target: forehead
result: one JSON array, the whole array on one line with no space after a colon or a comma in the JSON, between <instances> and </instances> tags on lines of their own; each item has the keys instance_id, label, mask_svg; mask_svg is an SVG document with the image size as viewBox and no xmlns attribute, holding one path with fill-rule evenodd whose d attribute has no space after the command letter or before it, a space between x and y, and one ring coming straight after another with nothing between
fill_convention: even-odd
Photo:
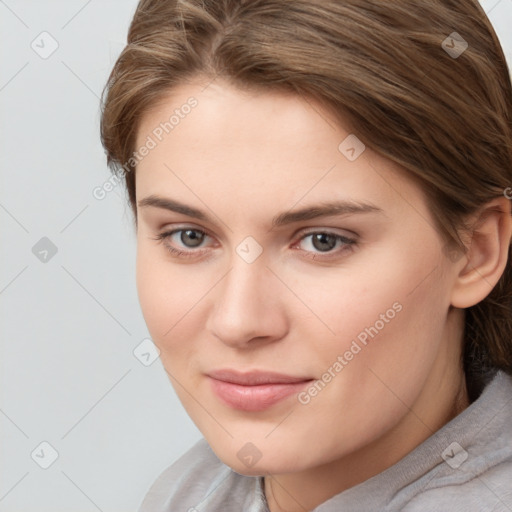
<instances>
[{"instance_id":1,"label":"forehead","mask_svg":"<svg viewBox=\"0 0 512 512\"><path fill-rule=\"evenodd\" d=\"M217 80L209 84L197 83L183 84L175 88L160 100L142 119L138 130L137 145L142 144L145 137L161 124L172 119L172 129L165 138L169 144L186 137L189 143L199 146L208 143L226 145L238 145L241 151L240 143L244 142L246 147L263 142L274 146L279 145L284 149L291 145L297 151L305 138L314 143L320 137L325 138L327 131L333 135L341 128L311 101L297 95L280 91L266 90L257 90L249 91L236 88L223 81ZM315 132L319 132L319 137L311 137ZM193 102L195 106L190 109L187 105Z\"/></svg>"},{"instance_id":2,"label":"forehead","mask_svg":"<svg viewBox=\"0 0 512 512\"><path fill-rule=\"evenodd\" d=\"M262 207L292 205L303 199L320 200L342 198L380 202L383 209L419 192L397 165L366 147L344 126L314 101L290 93L275 91L242 91L219 80L209 84L193 83L177 86L142 118L137 135L137 148L141 148L150 137L156 144L137 165L136 178L137 197L150 194L167 190L171 195L183 194L197 202L197 198L221 194L224 202L235 201Z\"/></svg>"}]
</instances>

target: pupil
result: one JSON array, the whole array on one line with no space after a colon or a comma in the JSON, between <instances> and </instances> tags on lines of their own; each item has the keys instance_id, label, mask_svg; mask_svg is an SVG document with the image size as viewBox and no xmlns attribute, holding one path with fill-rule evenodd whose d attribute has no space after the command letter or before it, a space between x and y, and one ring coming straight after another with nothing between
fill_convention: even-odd
<instances>
[{"instance_id":1,"label":"pupil","mask_svg":"<svg viewBox=\"0 0 512 512\"><path fill-rule=\"evenodd\" d=\"M204 234L198 231L194 230L183 230L181 236L181 241L186 245L193 247L200 245L204 237Z\"/></svg>"},{"instance_id":2,"label":"pupil","mask_svg":"<svg viewBox=\"0 0 512 512\"><path fill-rule=\"evenodd\" d=\"M322 251L326 251L331 249L335 246L336 242L336 238L332 235L325 233L319 233L313 235L313 244L316 249Z\"/></svg>"}]
</instances>

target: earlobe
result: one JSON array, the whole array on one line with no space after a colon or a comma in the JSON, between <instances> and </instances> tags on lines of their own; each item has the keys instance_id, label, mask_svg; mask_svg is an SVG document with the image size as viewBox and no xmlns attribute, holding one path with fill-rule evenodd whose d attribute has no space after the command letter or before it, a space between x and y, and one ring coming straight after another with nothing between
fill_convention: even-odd
<instances>
[{"instance_id":1,"label":"earlobe","mask_svg":"<svg viewBox=\"0 0 512 512\"><path fill-rule=\"evenodd\" d=\"M466 262L460 269L452 291L451 304L458 308L468 308L482 301L490 293L501 277L506 267L512 233L511 203L505 196L493 200L485 205L480 211L472 228L471 239L465 257L461 262Z\"/></svg>"}]
</instances>

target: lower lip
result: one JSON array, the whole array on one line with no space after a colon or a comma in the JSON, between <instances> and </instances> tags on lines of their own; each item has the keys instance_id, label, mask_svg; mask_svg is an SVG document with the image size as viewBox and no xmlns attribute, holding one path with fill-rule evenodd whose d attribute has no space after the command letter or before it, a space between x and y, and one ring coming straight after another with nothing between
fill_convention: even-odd
<instances>
[{"instance_id":1,"label":"lower lip","mask_svg":"<svg viewBox=\"0 0 512 512\"><path fill-rule=\"evenodd\" d=\"M300 392L311 381L303 381L295 383L272 384L252 385L253 386L235 384L210 378L211 383L214 393L225 403L229 406L238 410L255 412L264 410L292 395Z\"/></svg>"}]
</instances>

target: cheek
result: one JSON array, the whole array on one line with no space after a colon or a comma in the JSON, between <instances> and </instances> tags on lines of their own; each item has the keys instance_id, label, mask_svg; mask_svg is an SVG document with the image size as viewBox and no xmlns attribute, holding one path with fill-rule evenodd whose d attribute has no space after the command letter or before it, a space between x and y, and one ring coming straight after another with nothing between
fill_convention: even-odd
<instances>
[{"instance_id":1,"label":"cheek","mask_svg":"<svg viewBox=\"0 0 512 512\"><path fill-rule=\"evenodd\" d=\"M383 288L371 306L357 324L352 324L352 337L344 339L343 354L351 358L344 371L344 391L358 389L356 396L347 397L347 404L354 400L353 409L358 410L358 399L364 398L365 408L380 412L383 422L387 421L392 422L394 416L404 413L404 404L413 404L424 385L434 365L442 343L448 305L443 294L442 275L436 271L431 275L429 279L413 290L408 281L395 284L394 288ZM364 411L362 411L361 422L364 418Z\"/></svg>"},{"instance_id":2,"label":"cheek","mask_svg":"<svg viewBox=\"0 0 512 512\"><path fill-rule=\"evenodd\" d=\"M312 435L320 422L328 432L338 432L342 438L333 436L333 444L326 443L326 452L354 448L353 444L362 446L393 426L399 418L407 412L406 404L412 405L421 391L438 353L445 317L445 308L437 286L442 287L441 275L435 275L431 283L418 287L413 293L408 279L396 279L393 286L380 286L375 282L366 300L361 300L356 294L351 301L350 294L331 296L328 300L337 300L338 319L334 326L338 335L330 338L316 339L310 346L308 359L314 362L316 377L320 381L300 396L300 403L304 404L303 415L315 418L315 423L307 433ZM368 422L369 410L376 421Z\"/></svg>"},{"instance_id":3,"label":"cheek","mask_svg":"<svg viewBox=\"0 0 512 512\"><path fill-rule=\"evenodd\" d=\"M400 251L390 250L384 253L370 265L365 263L361 268L341 269L332 273L329 279L316 279L312 276L302 277L296 294L305 298L310 309L316 313L315 317L309 315L301 323L302 340L309 340L310 354L318 377L326 372L346 375L338 382L352 383L348 388L362 389L368 386L368 392L375 388L376 378L368 369L373 370L386 381L402 388L405 382L422 382L437 353L445 324L449 301L446 281L439 266L437 253L419 255L412 249L402 247Z\"/></svg>"},{"instance_id":4,"label":"cheek","mask_svg":"<svg viewBox=\"0 0 512 512\"><path fill-rule=\"evenodd\" d=\"M167 313L175 312L175 304L172 303L172 294L167 293L169 289L168 274L164 265L162 265L159 258L155 258L150 249L146 246L144 242L138 242L137 250L136 271L136 278L138 295L143 315L151 335L153 339L156 343L170 327L171 316Z\"/></svg>"},{"instance_id":5,"label":"cheek","mask_svg":"<svg viewBox=\"0 0 512 512\"><path fill-rule=\"evenodd\" d=\"M151 247L144 242L140 242L137 247L136 275L138 296L144 318L153 340L162 352L166 351L176 338L176 331L186 324L185 320L199 300L205 293L205 285L200 285L200 278L190 279L191 275L167 260L164 253L165 249L161 246Z\"/></svg>"}]
</instances>

